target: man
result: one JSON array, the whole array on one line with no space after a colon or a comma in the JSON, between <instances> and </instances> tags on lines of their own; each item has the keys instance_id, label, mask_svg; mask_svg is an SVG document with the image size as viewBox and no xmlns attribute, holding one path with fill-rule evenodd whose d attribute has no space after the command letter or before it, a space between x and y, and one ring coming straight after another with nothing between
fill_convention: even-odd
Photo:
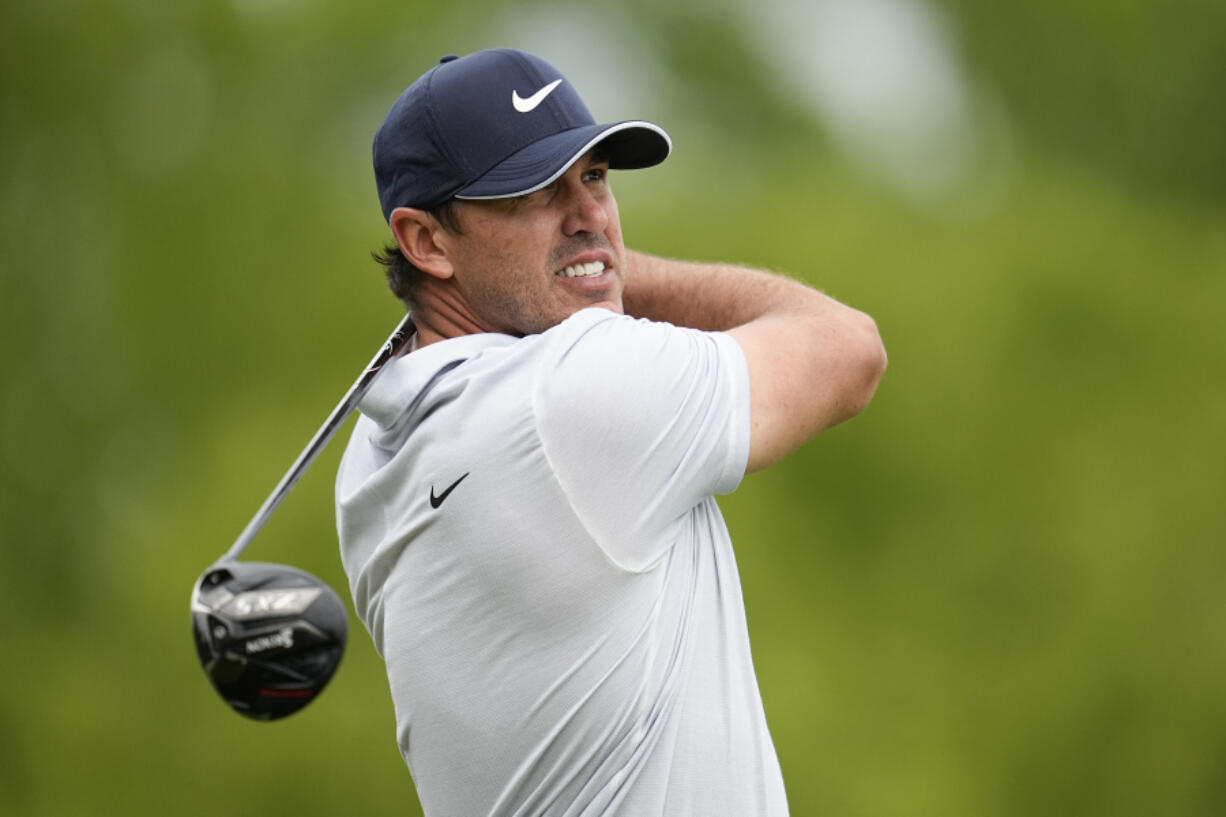
<instances>
[{"instance_id":1,"label":"man","mask_svg":"<svg viewBox=\"0 0 1226 817\"><path fill-rule=\"evenodd\" d=\"M783 815L788 808L752 665L742 599L731 544L714 498L867 404L886 365L872 320L795 281L751 269L665 260L625 249L608 170L656 165L672 148L665 131L645 121L597 125L570 84L548 63L520 51L496 50L443 60L400 96L374 139L374 162L381 203L396 243L389 271L393 288L410 307L417 333L413 351L389 364L366 399L338 475L337 498L342 555L357 609L387 665L400 743L427 816L466 817L481 815Z\"/></svg>"}]
</instances>

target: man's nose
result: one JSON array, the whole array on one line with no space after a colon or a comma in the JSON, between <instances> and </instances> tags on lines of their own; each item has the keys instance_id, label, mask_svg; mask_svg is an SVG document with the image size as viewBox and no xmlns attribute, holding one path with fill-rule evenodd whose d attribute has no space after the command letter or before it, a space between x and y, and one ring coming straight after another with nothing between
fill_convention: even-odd
<instances>
[{"instance_id":1,"label":"man's nose","mask_svg":"<svg viewBox=\"0 0 1226 817\"><path fill-rule=\"evenodd\" d=\"M564 234L572 235L582 232L601 233L608 224L608 215L601 201L586 186L576 185L568 192L567 203L567 213L563 225Z\"/></svg>"}]
</instances>

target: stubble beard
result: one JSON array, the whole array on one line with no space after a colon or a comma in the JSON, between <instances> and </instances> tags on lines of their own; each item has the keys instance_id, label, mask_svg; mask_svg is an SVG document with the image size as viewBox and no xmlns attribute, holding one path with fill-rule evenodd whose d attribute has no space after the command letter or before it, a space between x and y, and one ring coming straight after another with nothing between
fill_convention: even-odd
<instances>
[{"instance_id":1,"label":"stubble beard","mask_svg":"<svg viewBox=\"0 0 1226 817\"><path fill-rule=\"evenodd\" d=\"M586 304L571 294L564 301L557 298L558 288L555 274L568 260L581 253L593 250L606 250L612 255L620 277L623 254L603 235L575 236L550 252L544 270L506 269L501 258L491 259L492 267L486 280L507 282L505 286L487 287L479 293L474 293L474 303L479 303L480 312L495 319L491 325L498 331L516 336L539 334L560 323L575 312L592 304L613 300L620 306L621 298L620 284L610 284L617 289L615 299L608 293L592 292Z\"/></svg>"}]
</instances>

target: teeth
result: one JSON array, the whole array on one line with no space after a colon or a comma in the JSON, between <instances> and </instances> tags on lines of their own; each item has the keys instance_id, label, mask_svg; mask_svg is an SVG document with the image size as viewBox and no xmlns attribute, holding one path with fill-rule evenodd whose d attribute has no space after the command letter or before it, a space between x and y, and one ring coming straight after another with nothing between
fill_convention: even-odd
<instances>
[{"instance_id":1,"label":"teeth","mask_svg":"<svg viewBox=\"0 0 1226 817\"><path fill-rule=\"evenodd\" d=\"M600 261L588 262L590 263L569 266L557 273L560 276L571 278L576 277L588 277L598 275L604 271L605 267L604 263Z\"/></svg>"}]
</instances>

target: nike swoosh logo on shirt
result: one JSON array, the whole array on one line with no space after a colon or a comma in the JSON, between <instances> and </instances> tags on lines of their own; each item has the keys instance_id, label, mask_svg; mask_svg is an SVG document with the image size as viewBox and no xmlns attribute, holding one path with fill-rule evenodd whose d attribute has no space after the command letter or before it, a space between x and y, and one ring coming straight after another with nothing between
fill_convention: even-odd
<instances>
[{"instance_id":1,"label":"nike swoosh logo on shirt","mask_svg":"<svg viewBox=\"0 0 1226 817\"><path fill-rule=\"evenodd\" d=\"M513 90L512 101L514 108L521 113L529 113L539 106L543 101L562 81L562 79L557 79L539 90L527 98L520 97L517 90Z\"/></svg>"},{"instance_id":2,"label":"nike swoosh logo on shirt","mask_svg":"<svg viewBox=\"0 0 1226 817\"><path fill-rule=\"evenodd\" d=\"M430 499L431 508L438 509L450 494L470 473L466 473L450 485L439 495L435 495L433 486L431 486Z\"/></svg>"}]
</instances>

